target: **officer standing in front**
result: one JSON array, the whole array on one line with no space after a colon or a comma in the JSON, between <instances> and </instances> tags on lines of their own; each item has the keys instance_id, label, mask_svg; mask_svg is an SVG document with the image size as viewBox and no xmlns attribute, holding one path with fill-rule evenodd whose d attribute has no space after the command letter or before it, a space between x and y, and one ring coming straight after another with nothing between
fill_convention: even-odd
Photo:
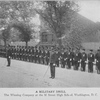
<instances>
[{"instance_id":1,"label":"officer standing in front","mask_svg":"<svg viewBox=\"0 0 100 100\"><path fill-rule=\"evenodd\" d=\"M56 63L57 59L56 50L55 51L53 47L52 50L50 54L50 67L51 77L50 78L54 79L55 77L55 71Z\"/></svg>"},{"instance_id":2,"label":"officer standing in front","mask_svg":"<svg viewBox=\"0 0 100 100\"><path fill-rule=\"evenodd\" d=\"M11 52L10 45L9 46L8 44L6 53L8 64L7 66L10 66L11 62L11 58L12 54Z\"/></svg>"}]
</instances>

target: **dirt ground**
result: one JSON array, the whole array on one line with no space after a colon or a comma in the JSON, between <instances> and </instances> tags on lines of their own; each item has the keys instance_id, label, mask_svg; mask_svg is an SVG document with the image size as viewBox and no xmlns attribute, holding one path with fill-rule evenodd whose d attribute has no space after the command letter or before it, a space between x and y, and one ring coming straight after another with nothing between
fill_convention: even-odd
<instances>
[{"instance_id":1,"label":"dirt ground","mask_svg":"<svg viewBox=\"0 0 100 100\"><path fill-rule=\"evenodd\" d=\"M50 79L50 70L47 65L36 64L22 61L14 60L13 59L10 67L5 66L7 65L7 60L4 58L0 58L0 88L13 88L19 87L17 88L25 87L23 88L33 87L40 88L40 87L44 88L46 87L50 88L55 87L55 88L60 87L60 88L65 87L100 87L100 74L98 74L97 75L96 70L94 65L94 71L93 73L83 72L79 71L81 70L76 71L72 69L60 68L56 68L56 78L54 79ZM44 75L47 70L45 77ZM47 69L47 67L48 68L48 72Z\"/></svg>"}]
</instances>

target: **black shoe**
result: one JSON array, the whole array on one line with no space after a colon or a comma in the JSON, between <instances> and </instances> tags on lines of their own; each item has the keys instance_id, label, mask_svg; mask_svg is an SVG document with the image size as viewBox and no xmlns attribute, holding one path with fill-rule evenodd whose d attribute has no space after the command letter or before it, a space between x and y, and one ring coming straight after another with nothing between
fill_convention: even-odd
<instances>
[{"instance_id":1,"label":"black shoe","mask_svg":"<svg viewBox=\"0 0 100 100\"><path fill-rule=\"evenodd\" d=\"M9 66L11 65L6 65Z\"/></svg>"},{"instance_id":2,"label":"black shoe","mask_svg":"<svg viewBox=\"0 0 100 100\"><path fill-rule=\"evenodd\" d=\"M48 77L51 78L53 77Z\"/></svg>"}]
</instances>

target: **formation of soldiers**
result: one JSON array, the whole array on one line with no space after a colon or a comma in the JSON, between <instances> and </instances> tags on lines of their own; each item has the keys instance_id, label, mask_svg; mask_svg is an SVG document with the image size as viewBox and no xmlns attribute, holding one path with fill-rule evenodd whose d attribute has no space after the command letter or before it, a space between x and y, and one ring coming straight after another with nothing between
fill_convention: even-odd
<instances>
[{"instance_id":1,"label":"formation of soldiers","mask_svg":"<svg viewBox=\"0 0 100 100\"><path fill-rule=\"evenodd\" d=\"M86 66L88 63L88 72L94 73L93 72L94 64L96 65L96 69L98 74L100 74L100 52L99 48L95 54L94 55L93 50L90 50L90 53L87 54L85 51L85 49L82 49L80 53L80 49L78 48L74 50L75 49L71 49L67 50L63 48L62 51L58 48L56 48L56 53L57 59L55 63L56 65L56 67L60 67L69 69L73 68L75 70L79 70L80 67L81 69L81 71L86 71ZM36 47L38 46L34 47L30 46L26 48L25 46L20 46L14 47L16 46L10 46L10 51L11 49L12 57L10 58L14 59L19 60L32 62L41 64L45 64L47 65L49 64L50 56L50 50L47 46L46 48L42 47ZM5 49L0 49L0 56L2 57L6 57L6 49L4 48Z\"/></svg>"},{"instance_id":2,"label":"formation of soldiers","mask_svg":"<svg viewBox=\"0 0 100 100\"><path fill-rule=\"evenodd\" d=\"M23 61L27 61L37 63L47 64L48 66L49 62L50 53L48 49L49 48L45 48L41 47L43 48L38 47L40 48L29 46L30 47L20 46L14 47L16 46L10 46L10 50L12 54L12 59L21 60ZM4 48L5 49L0 49L0 56L2 57L6 57L6 49Z\"/></svg>"}]
</instances>

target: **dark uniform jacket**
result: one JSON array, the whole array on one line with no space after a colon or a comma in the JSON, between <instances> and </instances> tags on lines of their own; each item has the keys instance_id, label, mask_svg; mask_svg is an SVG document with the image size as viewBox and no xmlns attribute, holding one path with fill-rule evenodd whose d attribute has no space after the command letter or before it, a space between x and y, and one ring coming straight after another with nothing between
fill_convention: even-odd
<instances>
[{"instance_id":1,"label":"dark uniform jacket","mask_svg":"<svg viewBox=\"0 0 100 100\"><path fill-rule=\"evenodd\" d=\"M72 61L74 56L73 57L73 53L72 52L68 52L67 56L68 58L68 60Z\"/></svg>"},{"instance_id":2,"label":"dark uniform jacket","mask_svg":"<svg viewBox=\"0 0 100 100\"><path fill-rule=\"evenodd\" d=\"M96 53L95 58L99 63L100 61L100 53Z\"/></svg>"},{"instance_id":3,"label":"dark uniform jacket","mask_svg":"<svg viewBox=\"0 0 100 100\"><path fill-rule=\"evenodd\" d=\"M88 56L88 61L90 62L94 62L94 54L93 53L89 53Z\"/></svg>"},{"instance_id":4,"label":"dark uniform jacket","mask_svg":"<svg viewBox=\"0 0 100 100\"><path fill-rule=\"evenodd\" d=\"M81 57L80 53L75 53L74 56L74 61L78 61L82 58Z\"/></svg>"},{"instance_id":5,"label":"dark uniform jacket","mask_svg":"<svg viewBox=\"0 0 100 100\"><path fill-rule=\"evenodd\" d=\"M52 53L51 51L50 58L50 63L56 63L57 59L57 57L56 53Z\"/></svg>"},{"instance_id":6,"label":"dark uniform jacket","mask_svg":"<svg viewBox=\"0 0 100 100\"><path fill-rule=\"evenodd\" d=\"M12 54L12 53L10 49L8 49L6 54L8 59L10 55L11 58Z\"/></svg>"},{"instance_id":7,"label":"dark uniform jacket","mask_svg":"<svg viewBox=\"0 0 100 100\"><path fill-rule=\"evenodd\" d=\"M87 55L84 51L82 54L81 52L81 59L82 61L86 61L87 59Z\"/></svg>"}]
</instances>

